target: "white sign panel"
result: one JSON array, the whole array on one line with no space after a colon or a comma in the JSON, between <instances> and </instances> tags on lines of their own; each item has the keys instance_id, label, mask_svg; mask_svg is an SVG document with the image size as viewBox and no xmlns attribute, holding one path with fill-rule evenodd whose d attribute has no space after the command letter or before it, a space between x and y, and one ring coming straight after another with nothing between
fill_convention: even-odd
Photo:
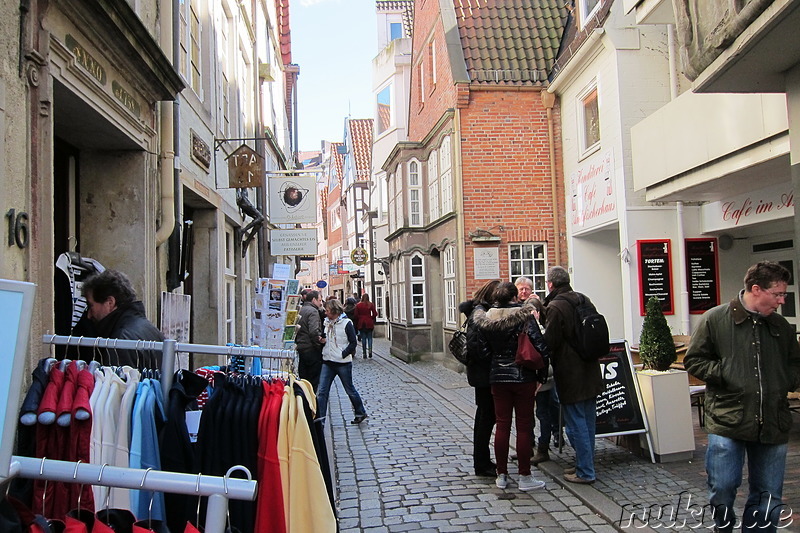
<instances>
[{"instance_id":1,"label":"white sign panel","mask_svg":"<svg viewBox=\"0 0 800 533\"><path fill-rule=\"evenodd\" d=\"M794 217L794 205L792 184L787 182L779 185L705 204L701 207L703 232L717 231L741 227L763 222Z\"/></svg>"},{"instance_id":2,"label":"white sign panel","mask_svg":"<svg viewBox=\"0 0 800 533\"><path fill-rule=\"evenodd\" d=\"M588 159L570 175L570 201L571 223L575 232L596 227L617 219L617 204L615 192L614 165L613 151L610 150L604 153L597 154Z\"/></svg>"},{"instance_id":3,"label":"white sign panel","mask_svg":"<svg viewBox=\"0 0 800 533\"><path fill-rule=\"evenodd\" d=\"M190 337L191 296L182 294L166 292L161 292L161 316L160 329L165 339L173 339L180 343L189 343ZM185 352L178 352L175 358L175 370L182 369L189 369L189 354Z\"/></svg>"},{"instance_id":4,"label":"white sign panel","mask_svg":"<svg viewBox=\"0 0 800 533\"><path fill-rule=\"evenodd\" d=\"M270 222L274 224L295 223L316 223L316 179L312 176L270 176L269 181L269 208Z\"/></svg>"},{"instance_id":5,"label":"white sign panel","mask_svg":"<svg viewBox=\"0 0 800 533\"><path fill-rule=\"evenodd\" d=\"M500 277L499 248L495 247L488 248L476 247L474 250L474 279L496 279Z\"/></svg>"},{"instance_id":6,"label":"white sign panel","mask_svg":"<svg viewBox=\"0 0 800 533\"><path fill-rule=\"evenodd\" d=\"M275 229L270 231L270 247L272 255L311 255L313 256L317 254L317 230L313 228L309 229L295 229L283 230Z\"/></svg>"},{"instance_id":7,"label":"white sign panel","mask_svg":"<svg viewBox=\"0 0 800 533\"><path fill-rule=\"evenodd\" d=\"M21 387L24 380L24 372L34 299L35 285L25 282L0 280L0 358L3 362L3 370L0 374L0 411L4 416L5 422L0 437L0 477L8 477L15 438L16 424L19 414Z\"/></svg>"}]
</instances>

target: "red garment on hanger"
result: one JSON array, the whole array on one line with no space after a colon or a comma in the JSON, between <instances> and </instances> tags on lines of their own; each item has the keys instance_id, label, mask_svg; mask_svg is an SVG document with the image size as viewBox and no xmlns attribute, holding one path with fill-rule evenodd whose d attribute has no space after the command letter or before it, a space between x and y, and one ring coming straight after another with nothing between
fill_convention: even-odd
<instances>
[{"instance_id":1,"label":"red garment on hanger","mask_svg":"<svg viewBox=\"0 0 800 533\"><path fill-rule=\"evenodd\" d=\"M184 533L201 533L199 529L198 529L193 525L189 522L188 521L184 530Z\"/></svg>"},{"instance_id":2,"label":"red garment on hanger","mask_svg":"<svg viewBox=\"0 0 800 533\"><path fill-rule=\"evenodd\" d=\"M48 425L55 422L54 418L58 405L59 397L65 381L65 373L60 369L57 363L50 371L49 376L49 380L42 397L37 414L41 423L43 414L50 414L54 415L52 420Z\"/></svg>"},{"instance_id":3,"label":"red garment on hanger","mask_svg":"<svg viewBox=\"0 0 800 533\"><path fill-rule=\"evenodd\" d=\"M56 410L57 422L62 415L68 415L71 419L73 402L77 385L77 377L79 372L76 361L71 361L64 372L65 378L57 404ZM61 423L62 426L69 425L69 420L66 424Z\"/></svg>"},{"instance_id":4,"label":"red garment on hanger","mask_svg":"<svg viewBox=\"0 0 800 533\"><path fill-rule=\"evenodd\" d=\"M283 400L285 384L280 380L276 379L270 382L263 381L264 398L259 416L258 451L258 469L257 478L259 489L257 497L255 532L260 533L286 533L286 522L284 514L283 494L278 453L278 438L280 411Z\"/></svg>"}]
</instances>

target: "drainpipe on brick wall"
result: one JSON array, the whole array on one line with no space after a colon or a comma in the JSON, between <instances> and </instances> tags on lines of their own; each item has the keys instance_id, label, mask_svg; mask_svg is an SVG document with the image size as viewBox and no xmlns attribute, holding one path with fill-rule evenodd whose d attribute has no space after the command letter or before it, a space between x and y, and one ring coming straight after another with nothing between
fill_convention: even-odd
<instances>
[{"instance_id":1,"label":"drainpipe on brick wall","mask_svg":"<svg viewBox=\"0 0 800 533\"><path fill-rule=\"evenodd\" d=\"M175 228L175 206L174 165L175 159L173 122L174 124L174 101L161 101L160 106L160 140L161 148L159 157L160 161L161 197L160 201L161 221L156 233L156 246L160 246L169 239ZM168 56L172 57L173 45L173 2L161 2L161 14L160 37L159 42L162 50L170 52Z\"/></svg>"},{"instance_id":2,"label":"drainpipe on brick wall","mask_svg":"<svg viewBox=\"0 0 800 533\"><path fill-rule=\"evenodd\" d=\"M547 91L541 91L542 102L546 110L548 130L548 137L550 168L551 194L552 195L551 204L553 208L554 260L554 264L562 264L561 256L559 224L560 213L557 192L557 170L555 158L554 124L553 120L553 109L555 102L555 94Z\"/></svg>"}]
</instances>

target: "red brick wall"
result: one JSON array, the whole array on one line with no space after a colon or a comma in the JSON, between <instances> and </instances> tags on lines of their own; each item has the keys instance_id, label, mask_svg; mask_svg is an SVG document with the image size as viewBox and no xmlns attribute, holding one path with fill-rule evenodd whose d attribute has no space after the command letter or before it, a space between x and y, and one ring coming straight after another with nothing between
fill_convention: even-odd
<instances>
[{"instance_id":1,"label":"red brick wall","mask_svg":"<svg viewBox=\"0 0 800 533\"><path fill-rule=\"evenodd\" d=\"M549 266L556 263L554 241L549 135L547 117L539 91L496 90L484 91L473 90L470 95L470 105L461 111L461 145L466 254L465 260L468 296L485 281L473 279L473 266L474 246L468 234L478 228L489 230L503 239L499 244L500 279L509 279L508 262L508 244L520 242L547 242ZM561 163L557 167L557 200L560 212L559 218L563 228L564 195ZM566 261L565 240L561 237L561 261ZM554 127L556 132L559 117L553 112ZM560 135L555 140L557 148L560 143ZM559 148L555 154L560 159Z\"/></svg>"},{"instance_id":2,"label":"red brick wall","mask_svg":"<svg viewBox=\"0 0 800 533\"><path fill-rule=\"evenodd\" d=\"M437 0L424 0L415 4L411 84L411 94L409 116L409 141L420 142L446 110L456 106L456 90L449 64L443 28L439 14L439 6ZM435 49L436 63L436 83L432 84L430 50L432 42ZM424 103L420 89L420 73L419 66L422 62L425 72L424 88Z\"/></svg>"}]
</instances>

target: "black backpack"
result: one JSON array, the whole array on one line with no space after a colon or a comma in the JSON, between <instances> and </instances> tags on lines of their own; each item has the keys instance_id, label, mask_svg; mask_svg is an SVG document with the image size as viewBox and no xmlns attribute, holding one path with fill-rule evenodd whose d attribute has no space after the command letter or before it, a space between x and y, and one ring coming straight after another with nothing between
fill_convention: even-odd
<instances>
[{"instance_id":1,"label":"black backpack","mask_svg":"<svg viewBox=\"0 0 800 533\"><path fill-rule=\"evenodd\" d=\"M575 312L575 338L569 342L584 361L595 361L609 353L610 346L608 327L604 316L600 314L590 300L580 293L574 292L580 302L575 306L571 300L561 295L557 297L567 301L572 305Z\"/></svg>"}]
</instances>

